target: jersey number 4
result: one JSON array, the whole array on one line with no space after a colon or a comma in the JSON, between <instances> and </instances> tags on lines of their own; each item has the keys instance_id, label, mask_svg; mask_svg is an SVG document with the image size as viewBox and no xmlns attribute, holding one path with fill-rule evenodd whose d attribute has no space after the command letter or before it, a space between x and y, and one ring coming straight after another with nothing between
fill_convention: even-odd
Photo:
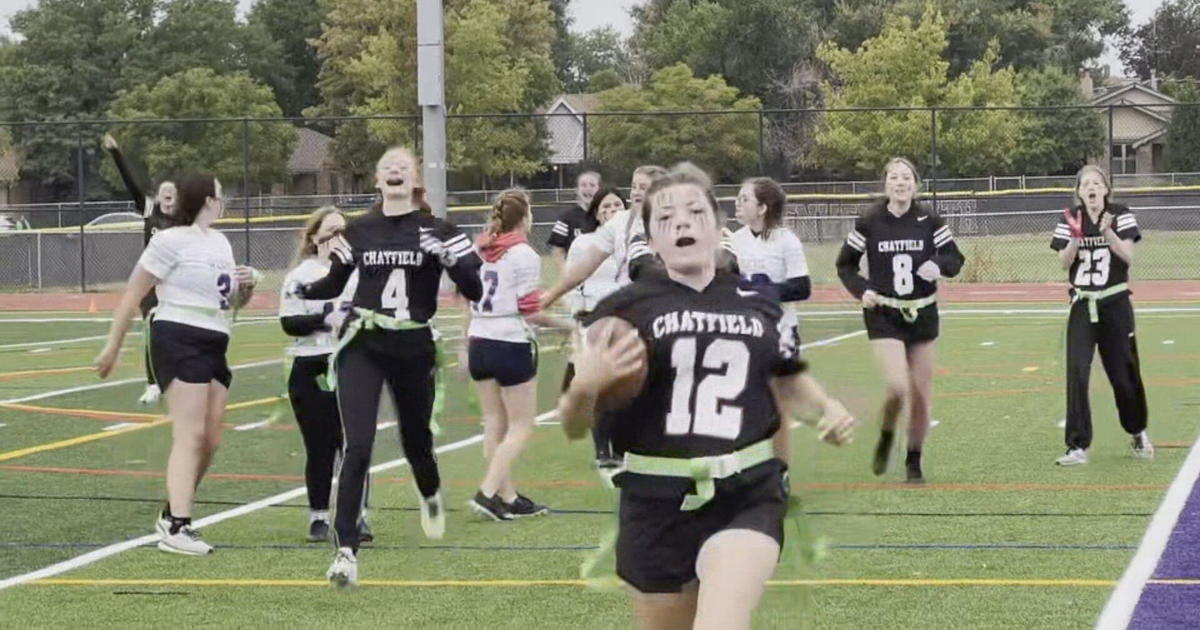
<instances>
[{"instance_id":1,"label":"jersey number 4","mask_svg":"<svg viewBox=\"0 0 1200 630\"><path fill-rule=\"evenodd\" d=\"M394 309L394 317L398 319L409 319L406 279L405 269L394 269L389 276L380 297L381 308Z\"/></svg>"},{"instance_id":2,"label":"jersey number 4","mask_svg":"<svg viewBox=\"0 0 1200 630\"><path fill-rule=\"evenodd\" d=\"M675 373L670 406L666 419L666 435L693 434L735 440L741 431L743 409L729 403L741 395L746 386L751 353L744 342L717 338L705 348L702 364L703 368L724 372L705 376L696 387L697 341L695 337L678 338L672 346L671 361ZM695 395L694 414L692 404L693 390Z\"/></svg>"},{"instance_id":3,"label":"jersey number 4","mask_svg":"<svg viewBox=\"0 0 1200 630\"><path fill-rule=\"evenodd\" d=\"M1081 249L1077 252L1079 263L1074 280L1075 286L1104 286L1107 282L1109 275L1111 263L1111 253L1109 249L1097 249L1093 250Z\"/></svg>"}]
</instances>

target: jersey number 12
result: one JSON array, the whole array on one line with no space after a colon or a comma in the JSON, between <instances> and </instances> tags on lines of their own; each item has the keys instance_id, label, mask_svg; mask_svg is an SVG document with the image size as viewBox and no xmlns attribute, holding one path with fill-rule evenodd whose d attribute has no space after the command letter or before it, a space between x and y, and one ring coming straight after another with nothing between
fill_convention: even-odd
<instances>
[{"instance_id":1,"label":"jersey number 12","mask_svg":"<svg viewBox=\"0 0 1200 630\"><path fill-rule=\"evenodd\" d=\"M666 435L693 434L735 440L741 431L743 409L729 403L740 396L745 388L749 369L750 352L744 342L725 339L713 340L705 350L702 364L704 368L715 370L724 369L724 373L707 375L695 386L697 343L695 336L676 339L672 347L671 361L675 374L669 410L666 419ZM695 392L694 414L691 403L694 388Z\"/></svg>"}]
</instances>

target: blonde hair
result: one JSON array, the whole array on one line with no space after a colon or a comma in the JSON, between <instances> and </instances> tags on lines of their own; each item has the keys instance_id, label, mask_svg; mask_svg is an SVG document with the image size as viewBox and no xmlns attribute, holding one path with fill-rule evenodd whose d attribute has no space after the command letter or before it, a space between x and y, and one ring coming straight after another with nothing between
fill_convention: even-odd
<instances>
[{"instance_id":1,"label":"blonde hair","mask_svg":"<svg viewBox=\"0 0 1200 630\"><path fill-rule=\"evenodd\" d=\"M302 260L317 254L317 247L314 238L326 217L335 214L340 214L340 210L334 206L328 205L319 208L310 214L304 225L300 242L293 260L293 266L297 264Z\"/></svg>"},{"instance_id":2,"label":"blonde hair","mask_svg":"<svg viewBox=\"0 0 1200 630\"><path fill-rule=\"evenodd\" d=\"M513 231L531 214L531 203L527 193L524 189L514 188L501 192L495 199L489 219L486 232L493 236Z\"/></svg>"},{"instance_id":3,"label":"blonde hair","mask_svg":"<svg viewBox=\"0 0 1200 630\"><path fill-rule=\"evenodd\" d=\"M887 175L892 168L897 165L904 165L909 169L913 176L917 189L914 193L913 200L916 201L922 181L918 170L914 163L906 158L897 156L890 159L884 166L881 176L881 183L886 184Z\"/></svg>"},{"instance_id":4,"label":"blonde hair","mask_svg":"<svg viewBox=\"0 0 1200 630\"><path fill-rule=\"evenodd\" d=\"M1106 171L1101 166L1089 164L1084 166L1077 172L1075 182L1073 193L1073 197L1077 205L1085 205L1083 200L1079 194L1079 190L1083 177L1089 173L1094 173L1100 176L1106 189L1104 200L1105 205L1109 204L1112 191L1111 181Z\"/></svg>"}]
</instances>

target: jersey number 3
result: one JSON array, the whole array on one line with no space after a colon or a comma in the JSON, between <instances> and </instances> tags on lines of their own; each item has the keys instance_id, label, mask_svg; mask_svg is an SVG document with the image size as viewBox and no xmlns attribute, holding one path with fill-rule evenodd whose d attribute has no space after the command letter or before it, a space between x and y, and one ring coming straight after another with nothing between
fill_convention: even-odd
<instances>
[{"instance_id":1,"label":"jersey number 3","mask_svg":"<svg viewBox=\"0 0 1200 630\"><path fill-rule=\"evenodd\" d=\"M381 308L394 309L394 317L398 319L409 319L408 301L405 269L393 269L389 276L380 297Z\"/></svg>"},{"instance_id":2,"label":"jersey number 3","mask_svg":"<svg viewBox=\"0 0 1200 630\"><path fill-rule=\"evenodd\" d=\"M740 396L745 388L749 369L750 353L744 342L724 339L718 339L710 343L705 350L702 365L706 369L725 371L719 374L710 374L702 379L697 388L695 381L697 342L695 337L678 338L672 346L671 361L675 374L669 410L666 419L666 435L680 435L693 434L732 440L736 439L741 430L743 409L729 403ZM694 414L691 404L695 388Z\"/></svg>"}]
</instances>

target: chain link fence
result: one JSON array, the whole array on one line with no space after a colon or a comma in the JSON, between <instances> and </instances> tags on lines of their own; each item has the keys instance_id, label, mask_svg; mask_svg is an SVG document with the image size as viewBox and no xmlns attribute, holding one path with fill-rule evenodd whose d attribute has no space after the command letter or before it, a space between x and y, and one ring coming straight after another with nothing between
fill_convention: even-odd
<instances>
[{"instance_id":1,"label":"chain link fence","mask_svg":"<svg viewBox=\"0 0 1200 630\"><path fill-rule=\"evenodd\" d=\"M581 170L598 169L606 179L624 187L636 165L691 159L711 173L727 211L743 177L766 172L782 182L791 197L787 222L806 242L816 282L834 282L831 259L854 218L880 189L875 173L888 156L901 155L914 159L922 172L926 198L948 219L972 261L964 275L965 281L1058 281L1061 275L1044 247L1058 212L1069 203L1074 171L1085 162L1108 166L1120 200L1135 208L1146 236L1135 269L1137 278L1200 278L1189 236L1200 229L1200 155L1181 155L1200 138L1200 105L1127 104L1109 106L1026 108L888 108L873 110L774 110L638 113L557 110L544 114L451 115L447 124L451 218L462 224L479 223L496 190L524 186L534 199L537 229L530 239L540 248L558 212L574 198L573 179ZM15 123L0 126L0 290L99 289L125 279L141 248L140 211L103 146L104 133L113 134L142 193L153 195L158 183L190 170L213 172L224 184L228 217L221 223L239 259L267 270L283 270L291 259L298 217L328 203L352 211L372 204L374 162L386 146L402 143L420 152L421 120L415 116L339 118Z\"/></svg>"}]
</instances>

